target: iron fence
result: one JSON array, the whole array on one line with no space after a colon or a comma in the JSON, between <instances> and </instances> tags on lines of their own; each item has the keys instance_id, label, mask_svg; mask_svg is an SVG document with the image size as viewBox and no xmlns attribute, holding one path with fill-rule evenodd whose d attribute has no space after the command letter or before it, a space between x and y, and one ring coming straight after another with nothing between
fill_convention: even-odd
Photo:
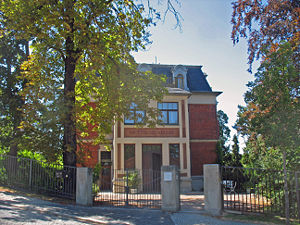
<instances>
[{"instance_id":1,"label":"iron fence","mask_svg":"<svg viewBox=\"0 0 300 225\"><path fill-rule=\"evenodd\" d=\"M234 167L222 166L222 181L224 197L224 209L231 210L235 210L244 212L265 213L275 213L284 217L285 215L284 183L284 175L283 171L280 171L261 169ZM287 179L288 180L289 210L291 218L299 218L299 201L297 204L296 194L297 190L296 187L297 181L296 174L300 172L289 172ZM299 189L298 194L299 196Z\"/></svg>"},{"instance_id":2,"label":"iron fence","mask_svg":"<svg viewBox=\"0 0 300 225\"><path fill-rule=\"evenodd\" d=\"M295 185L296 189L295 187L297 201L298 217L299 223L300 221L300 171L296 171L295 174Z\"/></svg>"},{"instance_id":3,"label":"iron fence","mask_svg":"<svg viewBox=\"0 0 300 225\"><path fill-rule=\"evenodd\" d=\"M64 198L75 199L76 191L76 167L64 166L56 164L51 164L31 159L26 158L22 158L6 155L2 155L0 158L0 184L11 187L15 187L37 192L53 196L64 197Z\"/></svg>"},{"instance_id":4,"label":"iron fence","mask_svg":"<svg viewBox=\"0 0 300 225\"><path fill-rule=\"evenodd\" d=\"M93 195L94 193L94 205L106 205L115 206L134 207L161 208L161 171L149 170L118 170L114 169L116 170L111 170L109 174L105 170L101 172L101 174L98 181L92 185L94 185Z\"/></svg>"}]
</instances>

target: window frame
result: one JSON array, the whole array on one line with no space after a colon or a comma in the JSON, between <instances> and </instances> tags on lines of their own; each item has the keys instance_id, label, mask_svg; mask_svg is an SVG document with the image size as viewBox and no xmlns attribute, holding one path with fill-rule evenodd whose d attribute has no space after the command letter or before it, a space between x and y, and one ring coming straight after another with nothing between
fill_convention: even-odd
<instances>
[{"instance_id":1,"label":"window frame","mask_svg":"<svg viewBox=\"0 0 300 225\"><path fill-rule=\"evenodd\" d=\"M159 117L163 118L163 114L163 112L167 112L167 122L163 122L165 121L162 119L161 120L163 121L159 124L166 125L179 125L179 103L177 102L158 102L157 104L157 108L162 114L162 116ZM177 105L176 109L168 109L168 107L164 108L165 107L159 108L159 104L175 104ZM177 114L176 123L170 123L170 112L177 112Z\"/></svg>"},{"instance_id":2,"label":"window frame","mask_svg":"<svg viewBox=\"0 0 300 225\"><path fill-rule=\"evenodd\" d=\"M175 87L178 88L184 89L184 76L182 74L178 74L175 78Z\"/></svg>"},{"instance_id":3,"label":"window frame","mask_svg":"<svg viewBox=\"0 0 300 225\"><path fill-rule=\"evenodd\" d=\"M133 102L130 106L130 111L129 111L131 115L129 116L134 118L132 118L124 117L124 124L127 125L143 124L144 123L144 119L146 115L146 112L144 110L140 110L138 109L136 104L134 103ZM137 115L138 114L143 114L143 117L142 118L138 118ZM133 121L134 122L129 122L129 121ZM140 120L142 121L137 121Z\"/></svg>"}]
</instances>

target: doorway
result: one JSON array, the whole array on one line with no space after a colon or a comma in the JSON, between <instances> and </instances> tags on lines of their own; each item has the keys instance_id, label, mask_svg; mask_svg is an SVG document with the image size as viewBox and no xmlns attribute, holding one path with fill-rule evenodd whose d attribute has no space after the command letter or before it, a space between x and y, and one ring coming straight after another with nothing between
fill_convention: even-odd
<instances>
[{"instance_id":1,"label":"doorway","mask_svg":"<svg viewBox=\"0 0 300 225\"><path fill-rule=\"evenodd\" d=\"M160 190L161 173L162 159L162 145L160 144L143 144L142 147L142 157L143 179L143 191L146 192L159 192Z\"/></svg>"}]
</instances>

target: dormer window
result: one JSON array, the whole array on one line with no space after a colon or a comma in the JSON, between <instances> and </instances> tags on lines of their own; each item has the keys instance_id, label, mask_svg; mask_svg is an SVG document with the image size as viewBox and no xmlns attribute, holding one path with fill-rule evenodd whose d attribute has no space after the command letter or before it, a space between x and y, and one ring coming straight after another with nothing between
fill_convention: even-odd
<instances>
[{"instance_id":1,"label":"dormer window","mask_svg":"<svg viewBox=\"0 0 300 225\"><path fill-rule=\"evenodd\" d=\"M176 76L175 79L175 87L178 88L184 89L184 76L180 74Z\"/></svg>"},{"instance_id":2,"label":"dormer window","mask_svg":"<svg viewBox=\"0 0 300 225\"><path fill-rule=\"evenodd\" d=\"M172 72L173 84L175 88L178 88L189 91L189 89L187 85L187 74L188 70L186 66L180 65L176 65L178 66L174 66L171 71Z\"/></svg>"}]
</instances>

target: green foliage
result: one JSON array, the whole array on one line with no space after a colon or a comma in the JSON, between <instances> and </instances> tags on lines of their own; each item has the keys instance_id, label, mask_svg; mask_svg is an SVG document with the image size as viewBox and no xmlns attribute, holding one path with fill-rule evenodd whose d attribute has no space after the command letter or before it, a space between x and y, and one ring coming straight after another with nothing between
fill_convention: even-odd
<instances>
[{"instance_id":1,"label":"green foliage","mask_svg":"<svg viewBox=\"0 0 300 225\"><path fill-rule=\"evenodd\" d=\"M128 186L132 189L136 189L140 186L139 185L141 182L139 175L139 173L135 171L136 172L129 173L128 178ZM124 178L126 182L127 177L124 177Z\"/></svg>"},{"instance_id":2,"label":"green foliage","mask_svg":"<svg viewBox=\"0 0 300 225\"><path fill-rule=\"evenodd\" d=\"M92 188L93 196L95 196L100 192L100 188L98 184L98 180L99 180L102 169L101 163L97 163L93 169L93 181Z\"/></svg>"},{"instance_id":3,"label":"green foliage","mask_svg":"<svg viewBox=\"0 0 300 225\"><path fill-rule=\"evenodd\" d=\"M0 39L0 149L4 150L15 156L17 155L18 148L18 144L22 143L23 139L23 134L19 127L23 117L21 110L20 110L24 103L24 102L20 93L24 86L25 81L19 77L21 73L20 67L23 61L26 60L26 54L27 42L23 40L16 40L16 39L13 33L3 35ZM4 24L1 23L4 21L0 21L0 26Z\"/></svg>"},{"instance_id":4,"label":"green foliage","mask_svg":"<svg viewBox=\"0 0 300 225\"><path fill-rule=\"evenodd\" d=\"M100 192L100 188L98 184L94 183L92 185L92 190L93 196L95 196Z\"/></svg>"},{"instance_id":5,"label":"green foliage","mask_svg":"<svg viewBox=\"0 0 300 225\"><path fill-rule=\"evenodd\" d=\"M242 134L248 137L247 145L243 159L243 163L250 165L268 168L282 168L282 152L286 150L287 158L287 165L288 169L296 170L300 168L300 142L299 133L300 115L299 92L299 72L292 60L293 56L293 51L289 43L283 43L278 51L269 53L264 63L263 62L258 71L254 82L249 82L248 86L250 89L245 95L246 107L240 107L238 114L238 119L237 124Z\"/></svg>"},{"instance_id":6,"label":"green foliage","mask_svg":"<svg viewBox=\"0 0 300 225\"><path fill-rule=\"evenodd\" d=\"M140 4L133 0L100 1L96 0L87 1L83 0L74 1L70 0L56 1L49 0L41 1L31 1L19 0L17 1L2 1L0 5L0 19L5 21L4 32L15 31L17 37L33 41L31 42L32 54L27 62L23 64L24 76L28 82L24 91L25 101L24 113L27 117L22 125L24 130L29 133L26 144L27 148L36 149L43 145L48 147L39 149L45 154L52 151L47 157L54 159L62 152L64 156L64 164L69 165L76 165L76 148L81 146L80 138L86 138L89 128L98 133L98 142L103 142L106 133L110 133L114 122L123 119L123 115L128 115L129 107L132 102L136 103L139 108L146 111L149 125L153 125L158 112L148 106L150 99L160 100L165 92L163 85L164 80L160 77L150 73L142 73L137 71L137 66L130 53L139 49L144 49L149 42L149 34L147 29L153 21L153 17L160 15L147 2ZM168 9L178 17L170 0L167 0ZM79 132L81 137L76 136Z\"/></svg>"},{"instance_id":7,"label":"green foliage","mask_svg":"<svg viewBox=\"0 0 300 225\"><path fill-rule=\"evenodd\" d=\"M230 138L230 130L227 124L228 124L228 117L226 113L221 110L218 110L217 115L219 126L219 140L217 144L217 157L218 155L217 162L222 165L227 165L226 161L227 162L230 161L231 157L229 147L230 149L230 144L229 146L228 142Z\"/></svg>"},{"instance_id":8,"label":"green foliage","mask_svg":"<svg viewBox=\"0 0 300 225\"><path fill-rule=\"evenodd\" d=\"M97 184L96 183L99 179L102 169L101 163L97 163L93 169L93 183Z\"/></svg>"},{"instance_id":9,"label":"green foliage","mask_svg":"<svg viewBox=\"0 0 300 225\"><path fill-rule=\"evenodd\" d=\"M231 157L232 159L231 166L241 167L242 166L241 161L241 157L242 157L240 153L239 152L239 144L237 135L235 135L234 134L233 139L232 154L231 152L232 157Z\"/></svg>"}]
</instances>

